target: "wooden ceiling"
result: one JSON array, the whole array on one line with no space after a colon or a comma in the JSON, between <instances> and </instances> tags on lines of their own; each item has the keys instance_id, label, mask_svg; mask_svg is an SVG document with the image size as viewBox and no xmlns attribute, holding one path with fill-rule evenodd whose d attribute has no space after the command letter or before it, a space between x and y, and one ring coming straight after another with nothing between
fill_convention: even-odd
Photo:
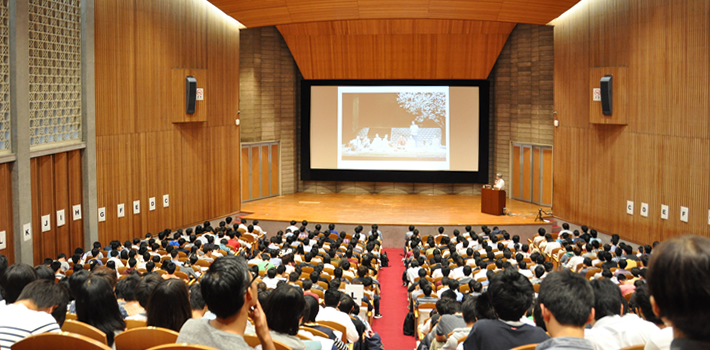
<instances>
[{"instance_id":1,"label":"wooden ceiling","mask_svg":"<svg viewBox=\"0 0 710 350\"><path fill-rule=\"evenodd\" d=\"M378 19L453 19L535 24L543 25L548 23L576 4L580 0L208 0L228 15L236 19L247 27L256 27L311 22L345 20Z\"/></svg>"},{"instance_id":2,"label":"wooden ceiling","mask_svg":"<svg viewBox=\"0 0 710 350\"><path fill-rule=\"evenodd\" d=\"M515 24L511 23L477 21L416 19L398 20L363 20L302 23L276 26L284 38L305 79L486 79Z\"/></svg>"}]
</instances>

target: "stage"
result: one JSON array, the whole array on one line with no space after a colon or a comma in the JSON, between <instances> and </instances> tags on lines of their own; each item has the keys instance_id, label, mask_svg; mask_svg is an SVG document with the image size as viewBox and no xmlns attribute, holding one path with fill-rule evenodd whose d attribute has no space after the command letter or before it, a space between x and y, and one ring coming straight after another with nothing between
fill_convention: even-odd
<instances>
[{"instance_id":1,"label":"stage","mask_svg":"<svg viewBox=\"0 0 710 350\"><path fill-rule=\"evenodd\" d=\"M506 204L509 215L498 216L481 213L481 196L453 195L422 195L410 194L396 195L374 194L326 194L297 193L242 203L242 216L249 220L259 220L261 225L270 235L286 228L290 220L308 220L310 229L319 222L325 230L330 222L336 224L336 230L352 233L354 227L361 223L367 231L374 222L379 225L384 237L383 246L387 248L399 248L403 246L403 237L409 225L415 225L422 235L433 234L440 225L446 228L445 233L452 235L453 229L463 230L466 225L470 225L480 233L480 225L495 226L521 236L521 242L527 242L527 238L533 236L539 227L544 227L549 232L552 226L550 222L534 222L539 208L548 213L551 208L507 198Z\"/></svg>"}]
</instances>

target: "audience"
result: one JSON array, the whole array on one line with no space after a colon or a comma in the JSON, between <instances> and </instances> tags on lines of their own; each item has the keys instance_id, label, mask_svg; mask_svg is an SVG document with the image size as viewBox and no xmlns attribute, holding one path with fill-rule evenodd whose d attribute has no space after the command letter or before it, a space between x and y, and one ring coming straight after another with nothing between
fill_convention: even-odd
<instances>
[{"instance_id":1,"label":"audience","mask_svg":"<svg viewBox=\"0 0 710 350\"><path fill-rule=\"evenodd\" d=\"M710 303L706 302L710 299L710 239L698 236L682 236L670 239L653 248L652 257L649 264L647 277L648 285L651 296L650 300L655 314L673 329L674 338L671 344L671 349L677 350L696 349L710 349Z\"/></svg>"},{"instance_id":2,"label":"audience","mask_svg":"<svg viewBox=\"0 0 710 350\"><path fill-rule=\"evenodd\" d=\"M626 302L618 286L608 279L591 280L591 285L594 292L595 317L591 328L585 330L585 338L592 341L596 350L617 350L624 347L646 343L652 335L658 332L659 328L654 324L636 317L622 317L623 313L622 305Z\"/></svg>"},{"instance_id":3,"label":"audience","mask_svg":"<svg viewBox=\"0 0 710 350\"><path fill-rule=\"evenodd\" d=\"M264 313L258 300L258 295L254 281L258 275L253 275L242 257L226 256L215 260L210 266L200 283L202 294L209 311L216 316L214 320L200 319L188 319L179 332L177 342L204 345L224 349L250 349L249 345L245 342L243 337L248 317L254 321L255 330L264 350L275 350Z\"/></svg>"},{"instance_id":4,"label":"audience","mask_svg":"<svg viewBox=\"0 0 710 350\"><path fill-rule=\"evenodd\" d=\"M305 345L296 335L298 332L301 318L309 311L306 305L303 293L294 287L282 284L271 292L266 299L264 310L272 339L280 342L294 350L305 350Z\"/></svg>"},{"instance_id":5,"label":"audience","mask_svg":"<svg viewBox=\"0 0 710 350\"><path fill-rule=\"evenodd\" d=\"M594 293L589 283L584 277L569 270L551 273L541 284L538 299L541 316L544 321L545 329L552 338L537 345L536 350L562 349L594 350L593 343L584 338L584 326L594 319Z\"/></svg>"},{"instance_id":6,"label":"audience","mask_svg":"<svg viewBox=\"0 0 710 350\"><path fill-rule=\"evenodd\" d=\"M126 326L120 311L117 300L114 294L113 288L106 277L98 275L90 275L80 287L76 296L76 312L78 320L93 326L106 334L107 342L109 346L113 345L115 335L125 330Z\"/></svg>"},{"instance_id":7,"label":"audience","mask_svg":"<svg viewBox=\"0 0 710 350\"><path fill-rule=\"evenodd\" d=\"M124 319L146 320L147 324L179 331L179 341L228 349L248 349L243 334L256 334L265 349L274 349L273 340L295 349L304 350L312 345L298 338L299 326L324 332L335 349L344 350L348 348L331 329L315 324L316 320L332 321L345 326L347 342L362 350L366 338L378 339L367 320L359 316L360 305L340 288L351 283L364 285L364 301L378 319L380 298L378 277L381 233L375 224L368 233L359 225L352 236L336 230L332 223L324 232L308 230L307 222L278 232L268 239L244 220L229 228L230 219L214 227L209 223L172 234L169 230L124 243L113 241L104 249L99 241L86 253L78 247L68 262L65 253L34 268L19 263L8 267L6 258L0 254L0 348L5 349L29 335L58 330L66 313L66 302L74 298L68 312L76 312L78 320L95 326L106 334L109 345L125 327ZM505 349L528 344L538 344L536 349L586 349L603 350L645 344L646 350L710 348L704 300L709 297L710 239L693 236L676 237L663 243L638 247L638 254L615 234L608 244L602 244L595 230L570 231L568 226L558 235L540 229L531 245L522 244L520 236L482 226L480 235L468 226L463 234L454 229L452 239L440 228L437 236L421 236L413 226L408 233L405 251L403 280L411 296L409 304L413 309L426 302L437 303L430 321L419 329L424 333L419 349ZM19 316L26 325L41 324L29 331L4 337L2 327L12 327ZM584 276L600 264L602 269L590 283ZM561 246L558 263L553 264L552 250ZM533 284L540 284L538 299L534 302ZM318 339L311 333L301 331L307 339ZM163 261L160 274L152 272ZM120 276L115 270L128 264ZM465 296L459 289L469 287ZM258 271L264 271L265 277L259 278ZM104 266L100 259L110 257Z\"/></svg>"},{"instance_id":8,"label":"audience","mask_svg":"<svg viewBox=\"0 0 710 350\"><path fill-rule=\"evenodd\" d=\"M532 305L534 293L533 287L529 280L513 269L507 269L493 276L487 294L499 319L495 320L484 319L476 322L464 343L464 350L507 350L522 345L537 343L541 343L549 338L542 329L523 323L521 319Z\"/></svg>"},{"instance_id":9,"label":"audience","mask_svg":"<svg viewBox=\"0 0 710 350\"><path fill-rule=\"evenodd\" d=\"M64 320L65 312L69 298L69 294L63 284L58 284L44 280L36 280L26 285L13 303L0 305L0 349L9 350L13 344L29 336L49 332L59 332ZM56 309L60 318L56 318L52 315Z\"/></svg>"},{"instance_id":10,"label":"audience","mask_svg":"<svg viewBox=\"0 0 710 350\"><path fill-rule=\"evenodd\" d=\"M185 322L192 317L192 310L190 307L189 291L185 282L180 279L170 279L164 280L157 284L151 293L146 311L147 317L147 326L152 326L170 329L179 332Z\"/></svg>"}]
</instances>

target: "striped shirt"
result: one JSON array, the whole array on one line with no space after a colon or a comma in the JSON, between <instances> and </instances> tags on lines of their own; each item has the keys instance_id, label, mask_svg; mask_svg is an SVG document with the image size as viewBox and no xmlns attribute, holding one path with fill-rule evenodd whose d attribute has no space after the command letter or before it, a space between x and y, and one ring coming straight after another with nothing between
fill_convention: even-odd
<instances>
[{"instance_id":1,"label":"striped shirt","mask_svg":"<svg viewBox=\"0 0 710 350\"><path fill-rule=\"evenodd\" d=\"M4 305L0 306L0 349L5 350L10 350L12 345L21 340L29 336L49 332L59 332L60 328L55 319L49 314L45 312L30 310L24 304L16 303L17 304Z\"/></svg>"}]
</instances>

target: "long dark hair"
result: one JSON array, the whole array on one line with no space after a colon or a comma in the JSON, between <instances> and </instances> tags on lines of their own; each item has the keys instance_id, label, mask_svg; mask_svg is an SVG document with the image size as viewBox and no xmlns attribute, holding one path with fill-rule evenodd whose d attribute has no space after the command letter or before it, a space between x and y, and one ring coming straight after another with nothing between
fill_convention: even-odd
<instances>
[{"instance_id":1,"label":"long dark hair","mask_svg":"<svg viewBox=\"0 0 710 350\"><path fill-rule=\"evenodd\" d=\"M124 331L126 326L119 309L118 303L111 285L107 279L101 276L89 276L79 290L76 302L77 319L82 322L89 324L102 331L106 334L108 346L112 346L114 339L114 331Z\"/></svg>"},{"instance_id":2,"label":"long dark hair","mask_svg":"<svg viewBox=\"0 0 710 350\"><path fill-rule=\"evenodd\" d=\"M286 284L282 284L272 291L269 295L264 306L264 310L269 328L277 332L292 335L297 335L299 328L299 323L301 318L304 314L306 303L303 295L301 291L293 287Z\"/></svg>"},{"instance_id":3,"label":"long dark hair","mask_svg":"<svg viewBox=\"0 0 710 350\"><path fill-rule=\"evenodd\" d=\"M152 326L166 328L179 332L182 326L192 315L190 304L189 293L187 286L181 279L168 279L160 282L153 290L148 301L147 314L147 326Z\"/></svg>"}]
</instances>

